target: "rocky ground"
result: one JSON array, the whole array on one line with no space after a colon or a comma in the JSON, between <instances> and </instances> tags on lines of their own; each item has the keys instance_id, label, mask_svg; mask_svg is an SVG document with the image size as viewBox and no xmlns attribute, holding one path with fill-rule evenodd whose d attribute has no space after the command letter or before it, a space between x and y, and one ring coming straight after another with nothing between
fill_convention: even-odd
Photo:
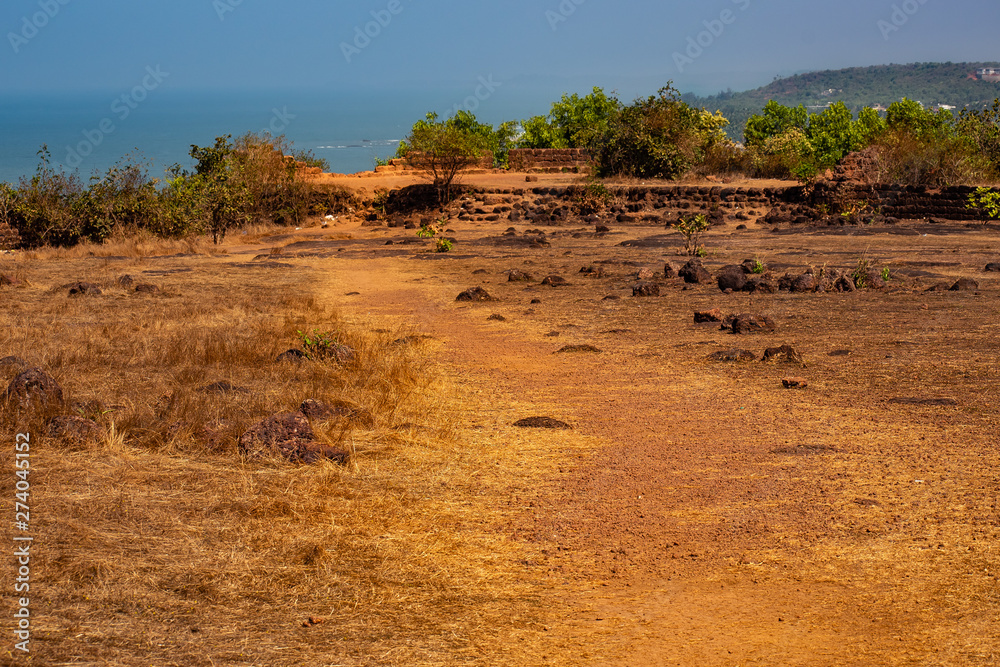
<instances>
[{"instance_id":1,"label":"rocky ground","mask_svg":"<svg viewBox=\"0 0 1000 667\"><path fill-rule=\"evenodd\" d=\"M524 545L519 577L537 601L538 624L504 636L524 664L653 665L991 665L1000 661L997 487L999 480L997 352L1000 254L994 229L976 223L901 219L889 224L765 224L766 209L730 210L704 237L705 256L697 260L681 253L682 238L664 226L675 212L649 207L580 215L550 194L533 193L529 203L501 193L468 196L449 211L376 220L346 218L229 247L227 255L210 260L214 272L240 271L251 284L288 284L291 275L323 276L309 297L341 311L350 322L390 321L413 328L451 378L478 401L454 409L456 442L479 442L485 433L519 433L495 452L516 467L545 470L544 480L483 501L505 513L503 538ZM432 218L455 244L449 252L435 252L435 240L415 235L422 216ZM155 260L151 275L171 294L170 272L198 260L183 256ZM478 664L463 643L462 660Z\"/></svg>"},{"instance_id":2,"label":"rocky ground","mask_svg":"<svg viewBox=\"0 0 1000 667\"><path fill-rule=\"evenodd\" d=\"M553 417L599 443L587 456L565 463L559 476L529 501L507 499L524 512L511 530L518 538L543 544L544 559L525 565L546 571L561 618L552 619L552 636L582 652L578 664L657 665L993 664L1000 653L994 629L999 618L996 405L997 279L986 267L1000 257L993 231L977 225L915 221L833 228L722 224L706 236L707 257L691 264L679 253L680 237L651 224L607 222L605 231L579 220L543 227L482 214L446 222L455 249L441 254L407 229L357 226L342 239L278 240L279 257L336 257L330 269L343 280L342 307L359 312L393 313L443 341L442 355L457 373L474 375L498 394L535 405L524 417Z\"/></svg>"}]
</instances>

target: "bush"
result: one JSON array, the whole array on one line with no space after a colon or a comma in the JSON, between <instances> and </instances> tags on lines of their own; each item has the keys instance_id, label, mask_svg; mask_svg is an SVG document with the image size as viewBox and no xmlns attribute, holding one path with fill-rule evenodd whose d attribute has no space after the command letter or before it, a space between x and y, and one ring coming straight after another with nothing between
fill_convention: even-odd
<instances>
[{"instance_id":1,"label":"bush","mask_svg":"<svg viewBox=\"0 0 1000 667\"><path fill-rule=\"evenodd\" d=\"M974 147L966 138L955 135L938 137L919 137L904 129L889 130L873 147L875 170L874 177L878 182L939 187L980 182L989 178L991 174L989 162L975 151Z\"/></svg>"},{"instance_id":2,"label":"bush","mask_svg":"<svg viewBox=\"0 0 1000 667\"><path fill-rule=\"evenodd\" d=\"M156 227L161 212L156 180L149 177L146 167L139 162L136 156L127 156L106 171L104 178L92 177L90 187L81 194L76 210L83 237L95 242L103 241L117 232Z\"/></svg>"},{"instance_id":3,"label":"bush","mask_svg":"<svg viewBox=\"0 0 1000 667\"><path fill-rule=\"evenodd\" d=\"M478 162L489 148L489 139L471 114L461 111L454 117L446 121L439 121L436 113L428 113L425 119L414 124L410 134L400 146L400 153L412 167L429 174L438 193L439 202L444 203L451 200L451 186L461 171Z\"/></svg>"},{"instance_id":4,"label":"bush","mask_svg":"<svg viewBox=\"0 0 1000 667\"><path fill-rule=\"evenodd\" d=\"M50 153L44 145L38 152L39 164L33 177L21 177L17 190L7 186L5 190L7 223L18 230L22 244L31 247L48 244L55 245L71 245L77 243L85 236L81 218L77 215L83 196L83 188L77 175L57 172L50 165Z\"/></svg>"},{"instance_id":5,"label":"bush","mask_svg":"<svg viewBox=\"0 0 1000 667\"><path fill-rule=\"evenodd\" d=\"M966 207L976 211L982 221L986 222L990 220L1000 219L1000 193L992 188L982 187L978 187L975 192L969 195L968 202Z\"/></svg>"},{"instance_id":6,"label":"bush","mask_svg":"<svg viewBox=\"0 0 1000 667\"><path fill-rule=\"evenodd\" d=\"M574 198L578 214L583 215L588 215L601 212L607 208L613 201L613 196L603 183L596 179L591 179L585 187Z\"/></svg>"},{"instance_id":7,"label":"bush","mask_svg":"<svg viewBox=\"0 0 1000 667\"><path fill-rule=\"evenodd\" d=\"M704 249L700 242L702 234L709 229L710 223L705 215L700 214L693 217L685 219L680 219L672 225L672 228L682 234L685 240L685 253L692 256L704 256Z\"/></svg>"},{"instance_id":8,"label":"bush","mask_svg":"<svg viewBox=\"0 0 1000 667\"><path fill-rule=\"evenodd\" d=\"M610 120L608 129L593 152L600 175L617 175L644 178L677 179L702 162L713 146L728 142L722 130L728 122L720 115L693 108L681 101L677 91L669 85L660 90L658 95L638 100L618 113Z\"/></svg>"},{"instance_id":9,"label":"bush","mask_svg":"<svg viewBox=\"0 0 1000 667\"><path fill-rule=\"evenodd\" d=\"M521 121L522 134L517 141L517 148L590 148L606 134L611 121L621 109L621 104L616 98L607 96L601 88L595 86L591 93L581 98L578 94L563 95L560 101L553 104L547 116L537 116Z\"/></svg>"},{"instance_id":10,"label":"bush","mask_svg":"<svg viewBox=\"0 0 1000 667\"><path fill-rule=\"evenodd\" d=\"M752 146L748 151L748 159L751 174L756 177L781 179L794 178L807 179L816 173L816 162L813 147L804 131L795 126L776 136L770 137L762 144Z\"/></svg>"}]
</instances>

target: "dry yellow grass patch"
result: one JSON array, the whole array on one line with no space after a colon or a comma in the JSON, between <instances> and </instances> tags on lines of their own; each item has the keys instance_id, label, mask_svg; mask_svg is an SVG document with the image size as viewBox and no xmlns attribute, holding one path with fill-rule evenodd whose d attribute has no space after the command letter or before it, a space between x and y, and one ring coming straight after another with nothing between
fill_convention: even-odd
<instances>
[{"instance_id":1,"label":"dry yellow grass patch","mask_svg":"<svg viewBox=\"0 0 1000 667\"><path fill-rule=\"evenodd\" d=\"M7 261L1 268L27 277L27 287L4 288L0 356L17 355L51 373L65 388L67 411L97 420L103 431L97 442L73 443L45 437L45 414L24 413L7 404L0 415L0 467L12 471L14 434L28 431L32 437L33 651L25 665L329 665L544 664L546 610L537 594L545 575L530 568L532 548L515 542L503 528L520 509L507 499L529 493L572 437L524 438L493 422L483 425L474 439L465 439L461 414L488 401L444 381L426 354L432 343L396 343L406 329L372 331L359 323L347 325L311 295L320 273L302 265L276 274L207 256L162 259L135 252L129 260L107 260L49 250ZM354 451L349 466L243 462L234 441L249 425L276 412L295 409L305 398L347 402L371 413L371 419L318 425L318 438ZM334 331L359 354L352 363L276 363L277 354L300 343L297 331ZM126 273L159 285L161 293L141 296L117 285L116 278ZM60 285L79 278L99 283L104 295L70 298ZM219 380L241 389L220 395L197 390ZM0 493L11 499L16 478L0 475ZM2 380L10 380L16 369L4 368Z\"/></svg>"}]
</instances>

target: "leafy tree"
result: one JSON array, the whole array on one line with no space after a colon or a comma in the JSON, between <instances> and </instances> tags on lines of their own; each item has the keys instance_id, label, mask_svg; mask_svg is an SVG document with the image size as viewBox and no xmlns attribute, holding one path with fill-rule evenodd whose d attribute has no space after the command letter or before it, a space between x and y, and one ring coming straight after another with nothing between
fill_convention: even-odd
<instances>
[{"instance_id":1,"label":"leafy tree","mask_svg":"<svg viewBox=\"0 0 1000 667\"><path fill-rule=\"evenodd\" d=\"M486 149L494 155L494 166L498 168L506 168L508 164L508 155L516 134L516 122L502 122L495 130L492 125L479 122L474 114L466 110L460 110L446 122L461 132L479 138Z\"/></svg>"},{"instance_id":2,"label":"leafy tree","mask_svg":"<svg viewBox=\"0 0 1000 667\"><path fill-rule=\"evenodd\" d=\"M858 128L855 124L852 112L840 101L818 114L812 114L809 118L807 136L812 147L817 168L826 168L834 165L846 154L860 147Z\"/></svg>"},{"instance_id":3,"label":"leafy tree","mask_svg":"<svg viewBox=\"0 0 1000 667\"><path fill-rule=\"evenodd\" d=\"M149 177L146 167L133 156L129 155L107 170L103 177L93 176L89 187L82 193L76 211L81 227L82 235L93 241L103 241L116 231L131 230L153 226L159 214L159 197L156 180Z\"/></svg>"},{"instance_id":4,"label":"leafy tree","mask_svg":"<svg viewBox=\"0 0 1000 667\"><path fill-rule=\"evenodd\" d=\"M917 139L935 140L947 137L950 133L952 125L953 117L950 111L942 110L935 112L926 109L918 102L906 98L890 105L886 114L886 125L889 130L907 133Z\"/></svg>"},{"instance_id":5,"label":"leafy tree","mask_svg":"<svg viewBox=\"0 0 1000 667\"><path fill-rule=\"evenodd\" d=\"M749 147L763 145L768 139L779 136L794 128L805 131L808 124L808 113L804 106L787 107L771 99L764 107L761 114L751 116L747 122L745 132L745 144Z\"/></svg>"},{"instance_id":6,"label":"leafy tree","mask_svg":"<svg viewBox=\"0 0 1000 667\"><path fill-rule=\"evenodd\" d=\"M451 200L451 186L460 172L482 159L483 153L489 150L489 140L471 114L471 120L461 110L454 118L440 122L436 113L428 113L425 119L416 122L405 142L400 148L408 164L430 175L436 188L442 203Z\"/></svg>"},{"instance_id":7,"label":"leafy tree","mask_svg":"<svg viewBox=\"0 0 1000 667\"><path fill-rule=\"evenodd\" d=\"M769 138L761 145L755 145L749 149L749 158L753 173L757 176L767 178L786 178L793 176L805 181L816 173L816 162L813 147L804 131L797 127L791 127L782 134Z\"/></svg>"},{"instance_id":8,"label":"leafy tree","mask_svg":"<svg viewBox=\"0 0 1000 667\"><path fill-rule=\"evenodd\" d=\"M564 94L559 102L553 104L548 116L535 116L521 122L522 134L517 144L520 148L590 148L594 142L606 133L610 123L621 109L621 104L616 98L607 96L601 88L595 86L591 93L581 98L576 94L568 95Z\"/></svg>"},{"instance_id":9,"label":"leafy tree","mask_svg":"<svg viewBox=\"0 0 1000 667\"><path fill-rule=\"evenodd\" d=\"M556 148L589 148L594 141L605 133L621 108L621 104L616 98L607 96L601 88L595 86L591 93L581 98L576 94L563 96L560 102L553 104L549 116L558 136Z\"/></svg>"},{"instance_id":10,"label":"leafy tree","mask_svg":"<svg viewBox=\"0 0 1000 667\"><path fill-rule=\"evenodd\" d=\"M45 144L38 152L39 164L34 175L30 178L24 177L20 179L18 188L7 192L7 222L19 232L22 244L31 247L48 244L55 245L73 245L85 237L77 213L84 189L76 174L67 174L55 170L50 164L50 154Z\"/></svg>"},{"instance_id":11,"label":"leafy tree","mask_svg":"<svg viewBox=\"0 0 1000 667\"><path fill-rule=\"evenodd\" d=\"M721 129L726 121L721 116L693 108L681 101L676 90L669 84L656 95L635 101L632 105L624 108L612 118L604 135L595 141L595 158L599 173L603 175L623 175L644 178L677 179L703 160L707 151L714 143L725 139Z\"/></svg>"},{"instance_id":12,"label":"leafy tree","mask_svg":"<svg viewBox=\"0 0 1000 667\"><path fill-rule=\"evenodd\" d=\"M214 145L206 147L191 146L190 156L197 161L195 172L191 174L177 166L171 170L172 178L167 181L171 196L170 201L175 207L172 218L176 221L178 213L190 217L189 225L206 229L212 234L214 243L221 243L229 229L249 221L252 196L243 177L247 169L234 156L234 147L230 140L231 134L216 138Z\"/></svg>"},{"instance_id":13,"label":"leafy tree","mask_svg":"<svg viewBox=\"0 0 1000 667\"><path fill-rule=\"evenodd\" d=\"M538 115L520 122L521 134L517 141L517 148L541 149L550 148L561 148L566 147L558 145L562 142L561 133L552 125L546 116Z\"/></svg>"},{"instance_id":14,"label":"leafy tree","mask_svg":"<svg viewBox=\"0 0 1000 667\"><path fill-rule=\"evenodd\" d=\"M885 120L874 108L866 107L859 112L858 118L855 122L855 132L858 146L858 149L862 149L872 144L886 131L887 127Z\"/></svg>"}]
</instances>

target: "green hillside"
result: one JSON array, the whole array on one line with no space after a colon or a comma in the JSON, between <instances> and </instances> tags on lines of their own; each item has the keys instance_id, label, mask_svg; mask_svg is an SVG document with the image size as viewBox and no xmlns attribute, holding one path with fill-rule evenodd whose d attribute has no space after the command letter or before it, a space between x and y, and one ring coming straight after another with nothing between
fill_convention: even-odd
<instances>
[{"instance_id":1,"label":"green hillside","mask_svg":"<svg viewBox=\"0 0 1000 667\"><path fill-rule=\"evenodd\" d=\"M720 110L731 122L728 132L732 138L741 141L746 120L752 115L759 112L770 99L790 106L804 105L812 112L817 112L830 103L841 101L856 112L865 107L880 105L886 106L904 97L922 102L925 106L950 105L959 108L982 108L1000 96L1000 83L972 80L968 77L979 68L1000 66L994 63L919 63L904 65L887 65L812 72L775 80L769 85L750 91L735 93L728 91L704 98L688 94L682 98L693 106L705 107L711 111Z\"/></svg>"}]
</instances>

